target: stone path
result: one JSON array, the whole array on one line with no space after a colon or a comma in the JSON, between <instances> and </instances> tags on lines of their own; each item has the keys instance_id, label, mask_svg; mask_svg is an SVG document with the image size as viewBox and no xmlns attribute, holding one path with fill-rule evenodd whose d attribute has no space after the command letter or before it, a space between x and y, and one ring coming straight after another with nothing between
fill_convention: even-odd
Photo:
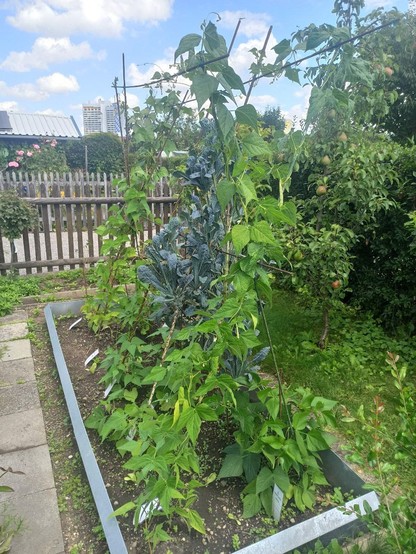
<instances>
[{"instance_id":1,"label":"stone path","mask_svg":"<svg viewBox=\"0 0 416 554\"><path fill-rule=\"evenodd\" d=\"M4 513L15 516L22 519L22 528L12 541L10 554L64 554L64 546L55 485L35 376L30 342L27 338L27 315L25 311L16 311L14 314L0 318L0 467L22 472L25 474L6 473L1 480L0 484L12 487L14 492L0 493L0 524Z\"/></svg>"}]
</instances>

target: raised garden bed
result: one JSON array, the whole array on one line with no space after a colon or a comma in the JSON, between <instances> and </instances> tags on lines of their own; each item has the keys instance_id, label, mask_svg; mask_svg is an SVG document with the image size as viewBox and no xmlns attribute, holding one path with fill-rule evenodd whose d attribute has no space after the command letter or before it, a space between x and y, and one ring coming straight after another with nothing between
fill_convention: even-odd
<instances>
[{"instance_id":1,"label":"raised garden bed","mask_svg":"<svg viewBox=\"0 0 416 554\"><path fill-rule=\"evenodd\" d=\"M342 509L334 508L321 513L238 550L238 545L234 550L246 554L261 554L270 552L281 554L312 546L318 539L325 543L336 537L341 538L351 536L357 532L360 527L360 521L352 510L357 505L363 513L364 501L374 510L378 508L378 499L374 492L365 490L363 480L332 451L324 451L321 455L326 477L333 487L339 487L343 493L352 494L353 498L346 503L345 508L349 513ZM70 314L77 315L84 301L78 301L50 303L45 309L45 316L56 362L78 446L94 498L110 552L116 554L132 551L126 546L117 518L110 517L114 510L83 421L56 328L54 318ZM217 552L208 546L207 551L211 553ZM221 534L221 528L214 531ZM246 520L249 526L251 520Z\"/></svg>"}]
</instances>

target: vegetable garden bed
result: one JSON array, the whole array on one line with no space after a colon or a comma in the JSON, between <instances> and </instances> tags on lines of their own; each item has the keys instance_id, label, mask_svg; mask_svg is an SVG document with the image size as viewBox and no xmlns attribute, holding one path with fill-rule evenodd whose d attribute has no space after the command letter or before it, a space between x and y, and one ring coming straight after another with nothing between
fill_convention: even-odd
<instances>
[{"instance_id":1,"label":"vegetable garden bed","mask_svg":"<svg viewBox=\"0 0 416 554\"><path fill-rule=\"evenodd\" d=\"M379 506L375 492L365 492L363 480L332 451L321 452L323 468L328 482L334 487L339 487L350 499L345 506L347 512L335 507L305 520L295 525L290 525L293 515L283 516L279 526L270 520L259 516L249 519L242 519L238 487L242 486L237 479L216 481L212 484L209 497L205 496L199 509L207 519L211 518L212 522L207 523L207 533L205 537L194 532L189 533L179 525L174 529L175 541L159 546L156 552L166 552L168 546L171 552L206 552L213 553L238 551L247 554L257 554L269 552L285 553L305 545L313 545L318 538L324 543L335 537L343 538L354 534L360 526L356 514L351 512L358 505L362 513L365 502L374 510ZM111 553L138 552L144 547L136 537L140 534L127 526L130 537L127 541L120 529L126 518L120 518L120 524L111 514L120 501L113 498L114 509L108 492L115 489L101 474L102 451L99 464L84 425L85 412L81 414L54 318L79 314L83 301L50 303L45 309L46 320L56 362L78 445L109 548ZM95 388L99 376L90 373L80 366L77 371L82 381L93 378ZM96 403L98 397L89 399L83 391L81 412L85 409L88 400ZM80 348L74 337L73 343L66 346L70 350L79 352ZM212 460L214 464L219 452L207 452L207 460ZM89 353L96 345L89 343L85 346ZM286 525L290 527L278 532L273 531ZM70 320L65 319L65 329L69 327ZM71 332L75 338L78 331L74 328ZM257 536L263 539L255 542ZM97 389L98 396L103 392Z\"/></svg>"}]
</instances>

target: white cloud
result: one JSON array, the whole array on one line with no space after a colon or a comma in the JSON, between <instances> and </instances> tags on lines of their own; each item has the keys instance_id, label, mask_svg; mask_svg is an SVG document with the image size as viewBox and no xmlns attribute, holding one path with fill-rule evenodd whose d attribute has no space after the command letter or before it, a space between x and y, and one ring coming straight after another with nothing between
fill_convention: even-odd
<instances>
[{"instance_id":1,"label":"white cloud","mask_svg":"<svg viewBox=\"0 0 416 554\"><path fill-rule=\"evenodd\" d=\"M17 111L19 110L19 106L17 102L15 101L3 101L5 102L0 102L0 110L9 111Z\"/></svg>"},{"instance_id":2,"label":"white cloud","mask_svg":"<svg viewBox=\"0 0 416 554\"><path fill-rule=\"evenodd\" d=\"M62 116L66 115L63 111L59 110L47 109L43 109L45 110L38 110L33 113L35 113L45 115L58 116Z\"/></svg>"},{"instance_id":3,"label":"white cloud","mask_svg":"<svg viewBox=\"0 0 416 554\"><path fill-rule=\"evenodd\" d=\"M221 20L217 23L218 27L223 27L229 29L235 29L240 19L241 19L238 35L242 34L248 37L257 37L260 35L265 35L270 27L270 15L263 13L255 13L241 10L239 11L224 11L219 13Z\"/></svg>"},{"instance_id":4,"label":"white cloud","mask_svg":"<svg viewBox=\"0 0 416 554\"><path fill-rule=\"evenodd\" d=\"M69 92L73 92L79 90L79 85L75 77L71 75L67 76L60 73L53 73L53 74L39 78L35 83L20 83L9 87L4 81L0 81L0 96L8 96L27 99L33 101L41 101L46 99L53 94L59 94Z\"/></svg>"},{"instance_id":5,"label":"white cloud","mask_svg":"<svg viewBox=\"0 0 416 554\"><path fill-rule=\"evenodd\" d=\"M301 120L306 118L307 111L309 106L309 100L311 93L312 88L310 85L306 85L306 86L302 88L295 91L294 96L300 100L286 109L281 110L285 118L292 120L296 119L297 123Z\"/></svg>"},{"instance_id":6,"label":"white cloud","mask_svg":"<svg viewBox=\"0 0 416 554\"><path fill-rule=\"evenodd\" d=\"M168 52L167 50L165 58L157 60L151 64L145 64L138 66L135 64L130 64L127 69L127 79L129 85L142 85L151 82L153 77L156 72L162 74L166 72L172 74L176 72L176 69L172 67L172 65L174 54L174 50ZM188 90L191 84L190 80L183 76L182 75L174 85L175 89L181 93L183 93ZM166 83L166 86L172 87L174 83ZM140 70L142 66L145 70Z\"/></svg>"},{"instance_id":7,"label":"white cloud","mask_svg":"<svg viewBox=\"0 0 416 554\"><path fill-rule=\"evenodd\" d=\"M275 96L268 94L261 94L257 95L251 94L247 103L253 105L258 112L264 112L266 108L271 107L278 107L278 102ZM246 98L245 96L241 94L235 98L237 106L241 106L245 104ZM235 105L229 101L227 106L232 112L235 108Z\"/></svg>"},{"instance_id":8,"label":"white cloud","mask_svg":"<svg viewBox=\"0 0 416 554\"><path fill-rule=\"evenodd\" d=\"M7 17L8 23L21 30L56 37L69 36L76 33L85 33L108 37L120 36L124 29L124 23L129 22L155 24L159 21L167 20L171 15L174 0L140 0L86 0L24 0L19 2L16 15Z\"/></svg>"},{"instance_id":9,"label":"white cloud","mask_svg":"<svg viewBox=\"0 0 416 554\"><path fill-rule=\"evenodd\" d=\"M129 108L133 108L139 106L139 97L132 93L126 91L127 103ZM94 103L103 102L107 102L116 103L116 97L115 95L109 98L105 98L101 96L96 96L93 100ZM121 89L119 92L120 102L124 102L124 93ZM82 104L78 107L82 108Z\"/></svg>"},{"instance_id":10,"label":"white cloud","mask_svg":"<svg viewBox=\"0 0 416 554\"><path fill-rule=\"evenodd\" d=\"M249 103L253 105L260 112L264 112L267 107L277 107L278 103L277 99L271 95L266 94L262 95L253 95L249 97Z\"/></svg>"},{"instance_id":11,"label":"white cloud","mask_svg":"<svg viewBox=\"0 0 416 554\"><path fill-rule=\"evenodd\" d=\"M387 9L393 6L393 1L391 0L366 0L365 5L366 10L372 10L381 7Z\"/></svg>"},{"instance_id":12,"label":"white cloud","mask_svg":"<svg viewBox=\"0 0 416 554\"><path fill-rule=\"evenodd\" d=\"M166 52L164 58L159 59L152 63L147 63L138 65L131 63L127 69L127 79L129 85L138 85L147 83L151 81L155 73L158 72L162 74L165 72L172 73L176 71L172 67L174 55L174 50Z\"/></svg>"},{"instance_id":13,"label":"white cloud","mask_svg":"<svg viewBox=\"0 0 416 554\"><path fill-rule=\"evenodd\" d=\"M264 38L259 39L250 39L249 41L239 44L232 52L229 59L230 64L239 75L245 80L249 79L250 77L249 69L252 63L256 61L254 55L249 51L254 48L260 51L264 45ZM266 56L263 61L266 63L274 63L276 56L270 47L266 48ZM276 44L275 38L271 35L268 44Z\"/></svg>"},{"instance_id":14,"label":"white cloud","mask_svg":"<svg viewBox=\"0 0 416 554\"><path fill-rule=\"evenodd\" d=\"M9 96L13 97L22 98L33 101L41 101L46 99L49 95L40 89L39 87L32 83L23 83L11 86L8 86L4 81L0 81L0 96Z\"/></svg>"},{"instance_id":15,"label":"white cloud","mask_svg":"<svg viewBox=\"0 0 416 554\"><path fill-rule=\"evenodd\" d=\"M82 42L78 44L73 44L68 37L64 37L59 39L48 37L40 37L35 40L31 51L11 52L5 60L0 64L0 68L3 69L18 72L24 72L33 69L47 69L51 64L62 63L73 60L79 60L91 58L95 58L102 61L106 55L104 50L94 54L88 42Z\"/></svg>"},{"instance_id":16,"label":"white cloud","mask_svg":"<svg viewBox=\"0 0 416 554\"><path fill-rule=\"evenodd\" d=\"M132 93L127 92L126 94L127 98L127 104L129 108L134 108L139 106L139 100L138 96Z\"/></svg>"},{"instance_id":17,"label":"white cloud","mask_svg":"<svg viewBox=\"0 0 416 554\"><path fill-rule=\"evenodd\" d=\"M263 49L266 37L270 27L270 15L263 13L255 13L247 11L225 11L220 13L221 20L217 25L229 29L234 29L241 18L241 23L237 37L241 35L247 36L249 40L239 43L232 51L229 60L230 64L241 77L244 81L250 78L249 69L252 63L256 61L254 56L251 50L256 48L259 52ZM276 55L271 49L277 42L272 32L269 38L266 48L266 56L264 60L265 63L274 63Z\"/></svg>"},{"instance_id":18,"label":"white cloud","mask_svg":"<svg viewBox=\"0 0 416 554\"><path fill-rule=\"evenodd\" d=\"M79 90L79 85L76 78L72 75L66 76L58 72L52 74L38 79L37 84L39 85L40 89L49 94L57 94L69 92L75 92Z\"/></svg>"}]
</instances>

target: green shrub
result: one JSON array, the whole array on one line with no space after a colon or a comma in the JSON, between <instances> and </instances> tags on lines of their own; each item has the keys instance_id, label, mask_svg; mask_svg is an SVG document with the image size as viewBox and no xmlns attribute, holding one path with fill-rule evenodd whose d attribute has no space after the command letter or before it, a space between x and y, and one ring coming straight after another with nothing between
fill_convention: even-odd
<instances>
[{"instance_id":1,"label":"green shrub","mask_svg":"<svg viewBox=\"0 0 416 554\"><path fill-rule=\"evenodd\" d=\"M34 211L27 201L18 197L14 191L6 191L0 193L0 229L3 235L11 241L20 237L24 230L32 226L35 220L35 215Z\"/></svg>"}]
</instances>

